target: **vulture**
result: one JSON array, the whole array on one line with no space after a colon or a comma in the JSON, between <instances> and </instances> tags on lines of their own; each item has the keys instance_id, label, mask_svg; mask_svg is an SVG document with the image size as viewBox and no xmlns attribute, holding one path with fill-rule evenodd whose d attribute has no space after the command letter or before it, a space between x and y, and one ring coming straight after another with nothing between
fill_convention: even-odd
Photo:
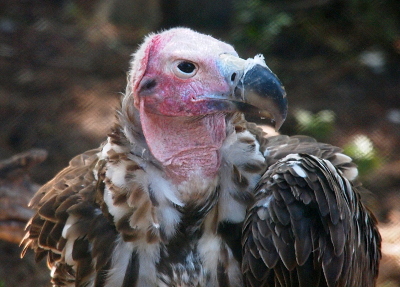
<instances>
[{"instance_id":1,"label":"vulture","mask_svg":"<svg viewBox=\"0 0 400 287\"><path fill-rule=\"evenodd\" d=\"M262 55L247 59L241 59L231 45L187 28L175 28L147 36L133 56L126 90L116 114L116 121L103 144L72 159L69 164L35 194L30 203L35 213L27 225L21 256L30 248L34 250L37 261L46 258L53 286L94 286L98 287L159 286L249 286L324 286L331 287L374 286L378 272L381 240L374 216L361 201L356 166L338 147L318 142L311 137L278 135L268 137L256 124L246 121L245 117L271 118L275 128L279 129L288 114L286 93L280 81L267 66Z\"/></svg>"}]
</instances>

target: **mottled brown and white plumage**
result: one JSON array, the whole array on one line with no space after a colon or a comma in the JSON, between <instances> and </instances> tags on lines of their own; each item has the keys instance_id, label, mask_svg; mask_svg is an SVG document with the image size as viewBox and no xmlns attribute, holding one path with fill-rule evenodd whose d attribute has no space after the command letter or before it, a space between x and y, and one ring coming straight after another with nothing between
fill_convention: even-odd
<instances>
[{"instance_id":1,"label":"mottled brown and white plumage","mask_svg":"<svg viewBox=\"0 0 400 287\"><path fill-rule=\"evenodd\" d=\"M261 55L245 60L240 59L232 47L211 37L183 28L178 28L148 36L133 57L127 89L115 125L104 144L72 159L69 165L39 190L30 203L36 213L28 224L23 253L33 247L38 261L46 256L54 286L327 286L374 286L380 258L380 237L373 217L360 201L357 186L352 183L358 173L350 158L342 154L339 148L317 142L309 137L265 136L260 128L244 119L245 114L265 116L271 115L279 129L286 115L286 96L280 82L266 66Z\"/></svg>"}]
</instances>

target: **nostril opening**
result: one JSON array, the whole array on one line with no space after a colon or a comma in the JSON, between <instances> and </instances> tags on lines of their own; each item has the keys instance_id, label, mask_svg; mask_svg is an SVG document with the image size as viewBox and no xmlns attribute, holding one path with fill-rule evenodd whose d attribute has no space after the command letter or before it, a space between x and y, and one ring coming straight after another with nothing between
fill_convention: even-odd
<instances>
[{"instance_id":1,"label":"nostril opening","mask_svg":"<svg viewBox=\"0 0 400 287\"><path fill-rule=\"evenodd\" d=\"M234 81L236 77L237 74L235 73L234 72L231 76L231 81Z\"/></svg>"}]
</instances>

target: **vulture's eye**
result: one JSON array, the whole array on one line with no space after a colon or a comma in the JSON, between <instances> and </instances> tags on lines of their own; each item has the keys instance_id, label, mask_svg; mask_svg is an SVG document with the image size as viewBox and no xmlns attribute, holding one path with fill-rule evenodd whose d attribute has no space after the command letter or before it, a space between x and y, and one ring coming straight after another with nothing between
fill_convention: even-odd
<instances>
[{"instance_id":1,"label":"vulture's eye","mask_svg":"<svg viewBox=\"0 0 400 287\"><path fill-rule=\"evenodd\" d=\"M176 62L173 67L173 71L177 77L185 79L193 77L197 72L198 69L197 68L196 64L193 63L188 61L181 61L183 60Z\"/></svg>"}]
</instances>

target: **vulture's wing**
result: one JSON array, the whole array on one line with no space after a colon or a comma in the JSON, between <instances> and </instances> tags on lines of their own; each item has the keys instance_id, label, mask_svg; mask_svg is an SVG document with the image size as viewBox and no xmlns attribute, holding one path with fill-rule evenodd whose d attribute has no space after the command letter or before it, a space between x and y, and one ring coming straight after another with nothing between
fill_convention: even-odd
<instances>
[{"instance_id":1,"label":"vulture's wing","mask_svg":"<svg viewBox=\"0 0 400 287\"><path fill-rule=\"evenodd\" d=\"M344 175L347 172L351 174L351 167L339 150L327 145L315 143L312 139L303 137L292 138L279 136L267 140L265 153L270 153L273 163L262 177L256 190L256 202L249 210L244 225L242 238L243 252L243 261L242 268L247 286L301 286L305 287L320 286L373 286L378 270L380 255L380 237L374 223L374 218L361 203L357 189ZM299 150L315 147L308 154L290 154L289 152L294 145ZM337 168L333 163L337 163Z\"/></svg>"},{"instance_id":2,"label":"vulture's wing","mask_svg":"<svg viewBox=\"0 0 400 287\"><path fill-rule=\"evenodd\" d=\"M72 159L69 166L63 170L51 181L42 187L31 201L30 205L37 211L34 216L27 224L27 234L22 243L25 247L22 253L22 257L29 246L33 248L36 255L36 262L47 256L48 264L52 271L52 283L58 286L65 286L69 283L76 282L77 286L85 286L84 282L92 275L91 263L99 271L106 268L112 251L112 244L108 243L115 241L116 231L101 211L101 202L96 197L96 189L102 189L100 182L96 177L96 170L101 174L101 163L98 159L97 154L100 150L91 150ZM91 257L96 258L93 263ZM75 264L75 269L71 267ZM103 280L99 278L97 282Z\"/></svg>"}]
</instances>

